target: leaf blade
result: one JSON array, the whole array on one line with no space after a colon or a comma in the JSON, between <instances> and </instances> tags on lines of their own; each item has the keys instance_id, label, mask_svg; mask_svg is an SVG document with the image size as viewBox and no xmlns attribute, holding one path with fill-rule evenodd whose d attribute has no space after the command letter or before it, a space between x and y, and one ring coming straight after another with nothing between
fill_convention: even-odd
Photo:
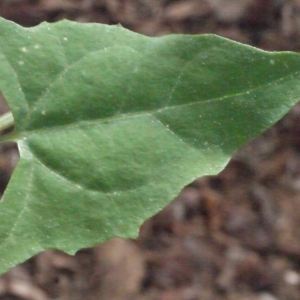
<instances>
[{"instance_id":1,"label":"leaf blade","mask_svg":"<svg viewBox=\"0 0 300 300\"><path fill-rule=\"evenodd\" d=\"M3 222L0 232L0 255L2 262L0 272L46 248L58 248L70 252L116 235L121 236L134 236L140 223L154 213L175 196L183 186L199 176L219 172L235 150L247 140L258 134L277 120L297 101L300 90L298 70L300 66L299 53L269 53L214 36L191 36L175 35L158 38L149 38L128 31L120 27L91 24L78 24L66 21L51 25L46 23L31 29L24 29L8 21L0 20L0 68L0 88L9 103L15 119L16 127L11 137L4 135L3 140L16 140L20 149L21 159L0 204L0 217Z\"/></svg>"}]
</instances>

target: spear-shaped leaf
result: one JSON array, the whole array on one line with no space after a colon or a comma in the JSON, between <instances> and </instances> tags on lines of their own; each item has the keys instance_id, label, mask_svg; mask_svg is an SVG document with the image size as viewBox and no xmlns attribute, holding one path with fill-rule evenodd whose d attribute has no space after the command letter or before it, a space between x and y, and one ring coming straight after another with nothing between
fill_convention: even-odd
<instances>
[{"instance_id":1,"label":"spear-shaped leaf","mask_svg":"<svg viewBox=\"0 0 300 300\"><path fill-rule=\"evenodd\" d=\"M177 194L183 186L199 176L220 171L236 149L246 141L263 131L282 116L300 97L300 55L293 53L268 53L212 35L195 36L173 35L157 38L150 38L126 30L121 27L92 24L80 24L64 21L52 25L45 23L27 30L1 18L0 23L0 88L10 106L16 127L13 133L2 137L1 142L16 141L19 147L21 158L0 204L0 273L46 248L57 248L70 252L115 236L134 237L142 221L156 212Z\"/></svg>"}]
</instances>

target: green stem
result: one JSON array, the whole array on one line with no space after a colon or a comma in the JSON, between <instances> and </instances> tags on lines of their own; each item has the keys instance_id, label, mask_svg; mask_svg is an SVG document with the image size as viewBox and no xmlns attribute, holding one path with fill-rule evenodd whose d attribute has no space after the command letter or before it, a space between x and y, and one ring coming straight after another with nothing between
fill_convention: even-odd
<instances>
[{"instance_id":1,"label":"green stem","mask_svg":"<svg viewBox=\"0 0 300 300\"><path fill-rule=\"evenodd\" d=\"M13 116L11 112L8 112L6 113L1 116L0 117L0 131L2 131L9 128L10 127L14 125L14 120Z\"/></svg>"}]
</instances>

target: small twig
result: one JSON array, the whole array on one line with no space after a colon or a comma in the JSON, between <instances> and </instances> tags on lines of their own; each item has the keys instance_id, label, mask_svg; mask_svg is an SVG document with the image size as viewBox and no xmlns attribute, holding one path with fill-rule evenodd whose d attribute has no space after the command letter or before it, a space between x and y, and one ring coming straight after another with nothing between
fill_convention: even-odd
<instances>
[{"instance_id":1,"label":"small twig","mask_svg":"<svg viewBox=\"0 0 300 300\"><path fill-rule=\"evenodd\" d=\"M9 128L14 125L14 120L13 116L11 112L8 112L6 113L1 116L0 117L0 131L2 131Z\"/></svg>"}]
</instances>

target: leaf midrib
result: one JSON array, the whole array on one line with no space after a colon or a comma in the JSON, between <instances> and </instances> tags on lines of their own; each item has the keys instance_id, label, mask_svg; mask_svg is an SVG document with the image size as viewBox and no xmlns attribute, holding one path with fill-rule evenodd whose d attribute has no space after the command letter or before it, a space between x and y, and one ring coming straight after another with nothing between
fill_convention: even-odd
<instances>
[{"instance_id":1,"label":"leaf midrib","mask_svg":"<svg viewBox=\"0 0 300 300\"><path fill-rule=\"evenodd\" d=\"M106 118L102 118L90 120L86 120L70 123L63 125L47 127L45 128L19 132L13 132L0 138L0 144L7 142L16 142L25 138L35 135L47 133L47 134L51 134L51 132L57 132L65 129L69 129L81 127L91 126L97 123L97 125L111 122L124 120L132 118L137 118L145 116L150 116L157 119L156 114L168 109L168 110L195 105L198 105L202 103L216 102L229 99L235 97L245 95L249 96L249 94L254 92L269 85L274 84L280 81L281 83L290 77L299 76L298 72L295 71L290 74L260 85L251 89L248 89L238 93L234 94L226 95L222 97L213 98L205 100L200 100L195 102L173 105L149 111L143 111L131 113L122 114L115 116L111 116Z\"/></svg>"}]
</instances>

